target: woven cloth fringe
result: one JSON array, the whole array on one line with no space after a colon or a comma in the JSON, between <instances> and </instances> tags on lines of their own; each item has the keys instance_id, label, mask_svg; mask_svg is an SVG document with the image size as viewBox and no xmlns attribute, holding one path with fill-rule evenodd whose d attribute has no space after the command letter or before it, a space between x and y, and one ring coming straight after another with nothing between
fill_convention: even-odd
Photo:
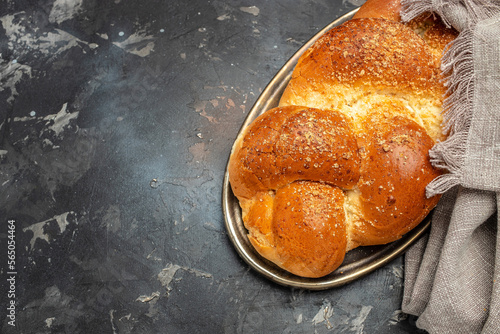
<instances>
[{"instance_id":1,"label":"woven cloth fringe","mask_svg":"<svg viewBox=\"0 0 500 334\"><path fill-rule=\"evenodd\" d=\"M450 135L445 141L437 143L430 151L431 163L436 167L448 170L447 174L442 175L428 184L426 188L426 195L429 197L446 192L449 189L461 183L463 175L462 170L467 144L468 132L472 118L474 89L474 67L472 51L473 47L473 34L471 30L465 30L454 42L442 58L441 68L446 79L447 91L447 97L443 104L443 131Z\"/></svg>"},{"instance_id":2,"label":"woven cloth fringe","mask_svg":"<svg viewBox=\"0 0 500 334\"><path fill-rule=\"evenodd\" d=\"M449 189L461 183L463 175L461 170L466 152L467 133L471 122L473 109L474 81L473 40L474 34L471 28L476 22L493 16L498 13L498 8L493 6L490 0L424 0L420 1L402 0L401 16L404 22L426 13L437 13L448 27L452 26L460 32L459 36L450 45L443 56L441 65L447 90L447 96L443 105L443 132L449 135L448 139L435 145L430 151L431 161L434 166L445 169L449 172L433 180L426 188L426 195L429 197L446 192ZM451 10L455 19L452 21L448 19Z\"/></svg>"},{"instance_id":3,"label":"woven cloth fringe","mask_svg":"<svg viewBox=\"0 0 500 334\"><path fill-rule=\"evenodd\" d=\"M493 17L498 13L498 7L490 0L423 0L419 1L409 0L401 0L402 9L401 12L401 17L403 21L408 21L424 13L435 13L439 15L445 24L449 27L453 27L460 32L481 20ZM448 15L452 10L455 15ZM451 21L449 17L456 17Z\"/></svg>"}]
</instances>

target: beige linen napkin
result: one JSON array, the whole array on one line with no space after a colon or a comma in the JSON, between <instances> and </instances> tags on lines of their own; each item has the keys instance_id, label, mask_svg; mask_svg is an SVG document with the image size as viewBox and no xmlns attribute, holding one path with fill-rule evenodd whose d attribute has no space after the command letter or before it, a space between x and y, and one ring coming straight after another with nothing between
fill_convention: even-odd
<instances>
[{"instance_id":1,"label":"beige linen napkin","mask_svg":"<svg viewBox=\"0 0 500 334\"><path fill-rule=\"evenodd\" d=\"M402 19L408 20L426 12L437 13L447 25L454 27L461 33L444 55L442 67L450 94L444 105L445 132L449 133L448 140L436 144L430 153L432 164L449 172L435 180L427 186L427 195L443 194L432 218L431 231L427 237L420 240L405 254L405 286L402 308L403 312L418 316L417 326L431 333L500 333L500 238L497 231L500 222L497 213L500 202L500 0L402 0Z\"/></svg>"}]
</instances>

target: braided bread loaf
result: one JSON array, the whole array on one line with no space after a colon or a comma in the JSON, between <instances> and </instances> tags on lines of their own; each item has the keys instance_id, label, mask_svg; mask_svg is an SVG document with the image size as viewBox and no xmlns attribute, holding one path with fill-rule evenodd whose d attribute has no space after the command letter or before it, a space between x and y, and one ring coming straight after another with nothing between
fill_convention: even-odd
<instances>
[{"instance_id":1,"label":"braided bread loaf","mask_svg":"<svg viewBox=\"0 0 500 334\"><path fill-rule=\"evenodd\" d=\"M419 224L436 204L439 197L425 197L425 186L440 173L429 162L428 152L435 142L444 138L440 128L442 103L445 90L440 80L440 56L445 46L457 35L431 18L422 18L405 25L398 21L399 1L368 0L353 19L329 31L301 56L278 106L264 113L245 129L237 139L230 158L228 170L231 187L242 208L242 216L250 241L259 254L291 273L305 277L319 277L329 274L342 264L346 252L359 246L383 244L396 240Z\"/></svg>"}]
</instances>

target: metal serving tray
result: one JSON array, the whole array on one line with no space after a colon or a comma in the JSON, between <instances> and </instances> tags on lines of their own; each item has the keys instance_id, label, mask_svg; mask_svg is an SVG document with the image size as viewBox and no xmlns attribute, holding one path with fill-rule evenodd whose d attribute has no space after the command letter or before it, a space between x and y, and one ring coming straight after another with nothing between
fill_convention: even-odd
<instances>
[{"instance_id":1,"label":"metal serving tray","mask_svg":"<svg viewBox=\"0 0 500 334\"><path fill-rule=\"evenodd\" d=\"M222 200L223 212L228 235L236 250L245 262L252 268L272 281L284 286L314 290L322 290L341 286L366 275L378 268L382 267L400 255L422 235L426 232L430 225L430 215L419 225L399 240L385 245L362 247L357 248L348 252L342 265L329 275L319 278L306 278L293 275L260 256L254 249L247 237L247 231L244 226L241 216L241 210L237 199L232 192L229 182L228 173L226 168L223 184ZM281 96L292 75L293 70L299 58L319 37L332 28L341 24L353 17L357 10L357 8L332 22L314 36L297 51L280 70L267 86L259 97L247 116L241 128L239 134L257 117L267 110L277 106Z\"/></svg>"}]
</instances>

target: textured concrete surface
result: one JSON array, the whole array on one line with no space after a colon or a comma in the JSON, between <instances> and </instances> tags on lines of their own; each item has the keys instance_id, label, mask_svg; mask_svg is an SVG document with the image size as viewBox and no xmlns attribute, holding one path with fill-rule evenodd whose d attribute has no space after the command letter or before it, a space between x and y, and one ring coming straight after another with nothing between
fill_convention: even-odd
<instances>
[{"instance_id":1,"label":"textured concrete surface","mask_svg":"<svg viewBox=\"0 0 500 334\"><path fill-rule=\"evenodd\" d=\"M271 78L298 48L324 26L363 2L351 0L245 1L76 0L4 0L0 6L0 177L1 333L416 333L412 319L400 312L404 270L402 258L353 283L340 288L316 292L281 287L258 275L239 258L226 234L221 204L222 179L231 146L247 112ZM8 253L10 243L15 245L15 252Z\"/></svg>"}]
</instances>

